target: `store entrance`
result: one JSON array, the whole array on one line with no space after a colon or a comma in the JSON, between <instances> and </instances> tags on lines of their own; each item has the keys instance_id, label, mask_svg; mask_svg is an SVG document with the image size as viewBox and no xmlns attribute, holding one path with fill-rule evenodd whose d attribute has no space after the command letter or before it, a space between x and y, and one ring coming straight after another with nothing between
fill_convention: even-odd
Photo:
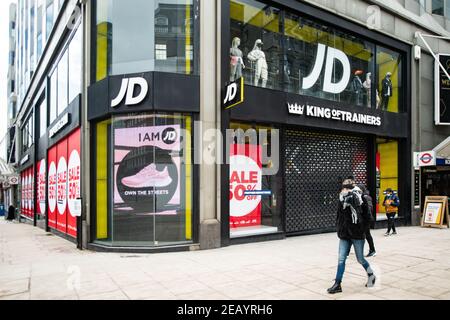
<instances>
[{"instance_id":1,"label":"store entrance","mask_svg":"<svg viewBox=\"0 0 450 320\"><path fill-rule=\"evenodd\" d=\"M334 230L336 221L338 194L342 179L351 175L356 178L357 183L368 184L368 141L365 137L286 130L285 165L285 177L286 199L285 203L286 219L286 232L293 235L308 232L325 232Z\"/></svg>"},{"instance_id":2,"label":"store entrance","mask_svg":"<svg viewBox=\"0 0 450 320\"><path fill-rule=\"evenodd\" d=\"M422 199L422 209L425 202L425 198L428 196L450 196L450 168L446 167L439 167L435 169L424 169L422 177L422 193L421 191Z\"/></svg>"}]
</instances>

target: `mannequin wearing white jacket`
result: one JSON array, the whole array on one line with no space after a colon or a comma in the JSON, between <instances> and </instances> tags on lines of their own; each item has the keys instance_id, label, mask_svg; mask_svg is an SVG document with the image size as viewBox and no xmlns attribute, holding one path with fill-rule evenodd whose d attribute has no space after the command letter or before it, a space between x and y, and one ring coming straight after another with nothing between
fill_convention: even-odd
<instances>
[{"instance_id":1,"label":"mannequin wearing white jacket","mask_svg":"<svg viewBox=\"0 0 450 320\"><path fill-rule=\"evenodd\" d=\"M267 84L268 76L268 67L265 55L262 49L263 42L259 38L255 43L253 50L248 54L248 59L253 62L256 62L255 70L255 74L254 85L258 87L260 79L262 80L262 87L265 88Z\"/></svg>"}]
</instances>

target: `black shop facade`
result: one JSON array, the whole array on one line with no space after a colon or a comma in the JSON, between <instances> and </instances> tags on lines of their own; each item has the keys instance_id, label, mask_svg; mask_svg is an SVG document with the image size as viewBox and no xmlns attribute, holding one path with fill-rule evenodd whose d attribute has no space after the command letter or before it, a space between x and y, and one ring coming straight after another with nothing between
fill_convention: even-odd
<instances>
[{"instance_id":1,"label":"black shop facade","mask_svg":"<svg viewBox=\"0 0 450 320\"><path fill-rule=\"evenodd\" d=\"M386 222L383 203L385 190L392 187L402 200L398 218L400 223L409 224L411 220L411 122L410 46L306 4L294 1L273 1L234 0L222 2L222 52L221 79L223 90L222 132L225 136L227 128L246 133L250 129L257 132L257 140L238 136L224 142L224 150L230 149L227 165L222 166L222 194L231 194L221 199L221 238L223 245L284 238L290 236L331 232L335 230L335 225L339 188L343 178L353 175L358 183L367 186L376 204L376 219L379 228ZM245 159L236 166L233 159ZM276 152L280 155L276 158L271 152Z\"/></svg>"}]
</instances>

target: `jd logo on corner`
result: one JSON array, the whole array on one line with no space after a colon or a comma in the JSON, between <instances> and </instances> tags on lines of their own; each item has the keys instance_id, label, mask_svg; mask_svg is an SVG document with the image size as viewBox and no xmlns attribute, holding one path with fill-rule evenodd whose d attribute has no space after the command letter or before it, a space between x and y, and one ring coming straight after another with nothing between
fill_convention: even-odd
<instances>
[{"instance_id":1,"label":"jd logo on corner","mask_svg":"<svg viewBox=\"0 0 450 320\"><path fill-rule=\"evenodd\" d=\"M147 80L141 77L134 77L132 78L126 78L122 79L122 82L120 90L117 96L111 102L111 107L116 108L125 100L125 105L130 106L137 105L144 101L148 94L149 90L149 86Z\"/></svg>"},{"instance_id":2,"label":"jd logo on corner","mask_svg":"<svg viewBox=\"0 0 450 320\"><path fill-rule=\"evenodd\" d=\"M244 102L244 78L241 78L231 83L226 86L224 95L223 100L223 105L224 109L229 109L235 106Z\"/></svg>"}]
</instances>

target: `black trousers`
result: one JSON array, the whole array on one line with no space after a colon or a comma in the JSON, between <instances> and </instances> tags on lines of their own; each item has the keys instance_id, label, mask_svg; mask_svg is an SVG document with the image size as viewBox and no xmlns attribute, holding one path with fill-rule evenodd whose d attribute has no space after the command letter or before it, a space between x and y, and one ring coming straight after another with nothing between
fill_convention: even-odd
<instances>
[{"instance_id":1,"label":"black trousers","mask_svg":"<svg viewBox=\"0 0 450 320\"><path fill-rule=\"evenodd\" d=\"M391 231L396 232L395 223L395 219L396 213L387 213L388 223L388 229L387 233L390 233Z\"/></svg>"},{"instance_id":2,"label":"black trousers","mask_svg":"<svg viewBox=\"0 0 450 320\"><path fill-rule=\"evenodd\" d=\"M369 245L369 248L370 252L376 252L373 238L371 234L371 230L370 225L368 226L366 226L365 233L366 239Z\"/></svg>"}]
</instances>

